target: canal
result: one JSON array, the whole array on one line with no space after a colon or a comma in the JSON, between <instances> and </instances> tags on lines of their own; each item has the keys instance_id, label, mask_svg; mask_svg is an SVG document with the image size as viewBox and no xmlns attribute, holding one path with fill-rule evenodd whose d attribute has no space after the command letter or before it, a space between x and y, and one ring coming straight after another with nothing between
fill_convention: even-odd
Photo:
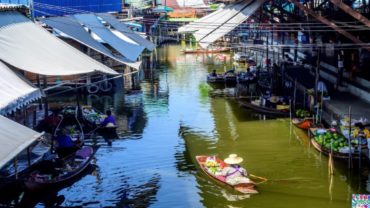
<instances>
[{"instance_id":1,"label":"canal","mask_svg":"<svg viewBox=\"0 0 370 208\"><path fill-rule=\"evenodd\" d=\"M223 61L221 56L193 55L181 54L179 45L170 45L156 50L159 64L155 70L151 71L146 70L142 75L141 92L133 92L126 94L119 92L109 96L87 96L83 101L101 110L113 107L119 126L120 138L112 141L111 145L102 138L96 138L88 142L101 145L96 155L94 168L77 181L58 190L54 194L64 199L62 206L107 207L262 207L350 207L352 193L366 193L367 171L355 172L348 172L344 163L335 163L334 177L328 177L328 159L315 151L309 144L306 133L291 126L288 119L267 119L250 111L240 108L235 100L221 97L213 98L209 96L213 89L206 84L206 74L213 70L224 71L229 61ZM270 179L257 187L260 194L251 196L240 194L231 189L217 184L200 171L195 162L195 155L214 154L224 158L232 152L244 157L243 165L250 173ZM74 96L65 96L59 103L74 101Z\"/></svg>"}]
</instances>

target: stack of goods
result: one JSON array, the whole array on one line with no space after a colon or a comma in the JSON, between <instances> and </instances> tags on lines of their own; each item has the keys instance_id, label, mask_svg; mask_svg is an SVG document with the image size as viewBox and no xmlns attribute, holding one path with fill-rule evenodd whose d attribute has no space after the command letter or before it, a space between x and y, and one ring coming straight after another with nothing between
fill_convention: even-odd
<instances>
[{"instance_id":1,"label":"stack of goods","mask_svg":"<svg viewBox=\"0 0 370 208\"><path fill-rule=\"evenodd\" d=\"M215 173L221 170L221 168L215 157L208 157L205 163L205 165L207 169L208 172L214 175L217 174Z\"/></svg>"},{"instance_id":2,"label":"stack of goods","mask_svg":"<svg viewBox=\"0 0 370 208\"><path fill-rule=\"evenodd\" d=\"M349 148L348 141L344 136L339 134L335 132L327 131L317 130L314 137L314 140L323 147L330 149L336 152L347 153L349 152ZM352 143L352 151L356 148L358 144L358 140L353 140Z\"/></svg>"}]
</instances>

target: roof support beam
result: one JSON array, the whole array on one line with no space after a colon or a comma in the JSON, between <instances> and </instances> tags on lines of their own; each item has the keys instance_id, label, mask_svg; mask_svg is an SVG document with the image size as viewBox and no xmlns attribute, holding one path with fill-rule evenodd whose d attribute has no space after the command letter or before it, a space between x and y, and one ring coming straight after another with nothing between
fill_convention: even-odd
<instances>
[{"instance_id":1,"label":"roof support beam","mask_svg":"<svg viewBox=\"0 0 370 208\"><path fill-rule=\"evenodd\" d=\"M336 31L349 39L353 42L357 44L359 44L359 46L365 48L370 51L370 47L368 47L366 43L363 42L345 30L342 29L334 23L322 16L316 13L310 9L306 7L296 0L289 0L293 3L300 9L309 14L321 22L327 25Z\"/></svg>"},{"instance_id":2,"label":"roof support beam","mask_svg":"<svg viewBox=\"0 0 370 208\"><path fill-rule=\"evenodd\" d=\"M344 3L340 0L330 0L334 5L342 9L342 10L350 15L367 26L370 27L370 21L365 17L358 12L352 9L351 7Z\"/></svg>"}]
</instances>

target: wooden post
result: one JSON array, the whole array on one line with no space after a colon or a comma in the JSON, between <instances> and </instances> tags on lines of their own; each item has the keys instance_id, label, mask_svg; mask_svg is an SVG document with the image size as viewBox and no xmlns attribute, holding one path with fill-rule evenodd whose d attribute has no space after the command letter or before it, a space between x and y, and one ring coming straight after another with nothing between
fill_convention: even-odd
<instances>
[{"instance_id":1,"label":"wooden post","mask_svg":"<svg viewBox=\"0 0 370 208\"><path fill-rule=\"evenodd\" d=\"M13 162L14 167L15 171L15 178L18 179L18 168L17 161L18 163L17 158L15 158Z\"/></svg>"},{"instance_id":2,"label":"wooden post","mask_svg":"<svg viewBox=\"0 0 370 208\"><path fill-rule=\"evenodd\" d=\"M36 76L37 84L37 86L40 90L41 88L40 76L38 73ZM42 99L39 99L39 110L42 110Z\"/></svg>"},{"instance_id":3,"label":"wooden post","mask_svg":"<svg viewBox=\"0 0 370 208\"><path fill-rule=\"evenodd\" d=\"M351 124L352 120L351 111L351 107L350 105L348 110L349 118L349 134L348 138L349 146L349 155L348 164L348 168L352 168L352 152L351 137L351 126L352 128Z\"/></svg>"},{"instance_id":4,"label":"wooden post","mask_svg":"<svg viewBox=\"0 0 370 208\"><path fill-rule=\"evenodd\" d=\"M44 117L45 119L48 115L48 109L49 111L48 106L48 102L47 97L44 97ZM43 76L43 85L44 89L47 88L47 77L45 76Z\"/></svg>"}]
</instances>

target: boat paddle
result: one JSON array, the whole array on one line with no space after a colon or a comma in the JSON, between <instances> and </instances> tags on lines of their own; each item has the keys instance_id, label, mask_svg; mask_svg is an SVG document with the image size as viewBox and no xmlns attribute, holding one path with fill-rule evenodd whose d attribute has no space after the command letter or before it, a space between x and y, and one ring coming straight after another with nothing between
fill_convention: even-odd
<instances>
[{"instance_id":1,"label":"boat paddle","mask_svg":"<svg viewBox=\"0 0 370 208\"><path fill-rule=\"evenodd\" d=\"M263 177L258 176L251 174L248 175L251 177L256 178L262 180L262 181L258 183L256 184L260 184L268 181L268 179Z\"/></svg>"}]
</instances>

